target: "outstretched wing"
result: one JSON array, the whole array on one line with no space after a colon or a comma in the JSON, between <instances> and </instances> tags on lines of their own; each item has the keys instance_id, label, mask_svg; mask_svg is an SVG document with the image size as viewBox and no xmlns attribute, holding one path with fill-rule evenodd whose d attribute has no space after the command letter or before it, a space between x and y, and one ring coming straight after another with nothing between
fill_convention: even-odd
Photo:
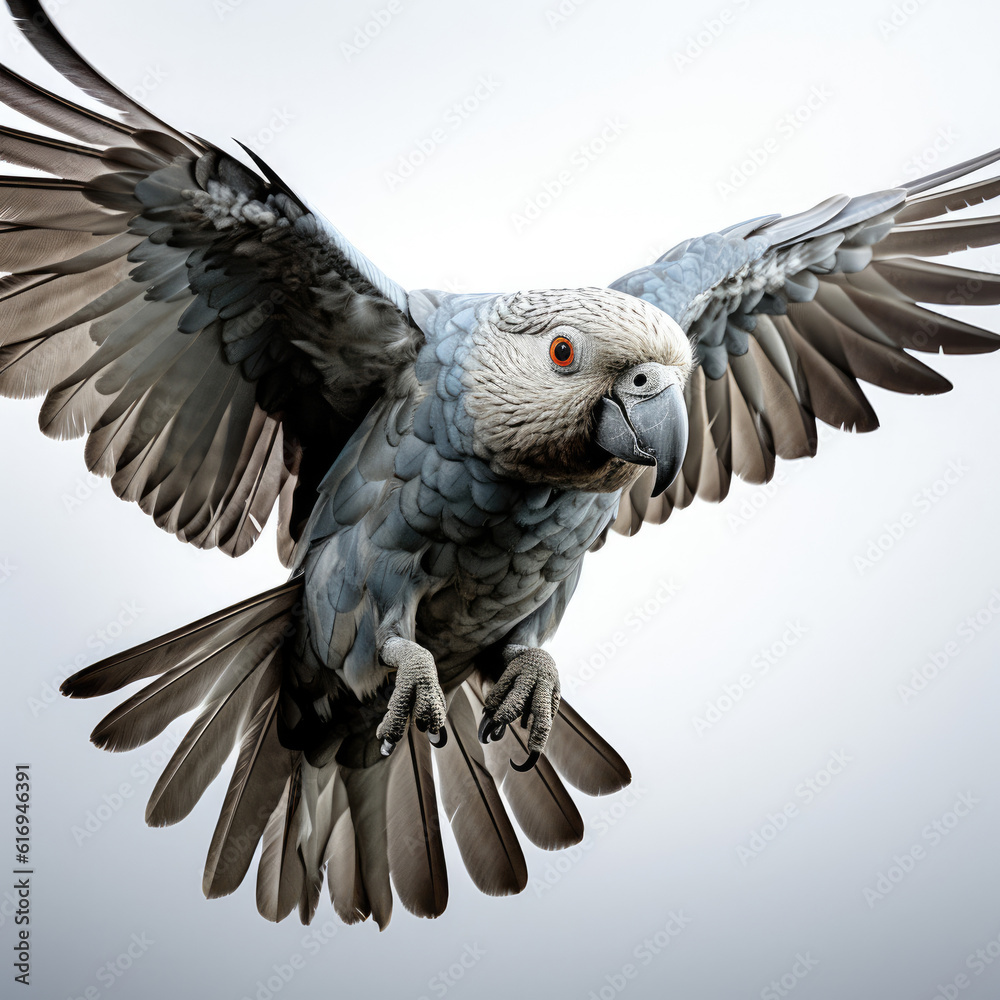
<instances>
[{"instance_id":1,"label":"outstretched wing","mask_svg":"<svg viewBox=\"0 0 1000 1000\"><path fill-rule=\"evenodd\" d=\"M315 498L315 488L376 397L396 390L422 337L409 320L406 292L387 278L251 153L263 177L203 140L184 135L150 114L89 66L53 26L35 0L8 0L28 40L66 79L107 107L107 115L88 110L0 66L0 102L67 138L50 138L0 126L0 159L49 176L0 176L0 270L11 274L0 280L0 394L21 398L45 394L39 422L44 433L60 439L85 435L88 468L109 477L118 496L135 501L163 528L192 544L238 555L250 548L279 497L281 554L286 561Z\"/></svg>"},{"instance_id":2,"label":"outstretched wing","mask_svg":"<svg viewBox=\"0 0 1000 1000\"><path fill-rule=\"evenodd\" d=\"M999 336L916 304L983 305L1000 303L1000 276L919 259L1000 243L1000 216L948 219L944 215L1000 196L1000 176L941 191L941 187L1000 160L1000 149L900 187L855 198L836 196L799 215L762 217L676 246L652 264L616 280L611 287L654 303L674 318L692 339L697 365L685 393L690 419L690 443L681 473L665 494L651 500L652 476L643 475L621 506L614 529L630 535L645 521L663 523L675 507L685 507L697 496L718 502L727 496L733 474L754 484L768 481L774 473L775 457L794 458L816 454L816 419L847 430L870 431L878 427L878 419L857 380L900 392L926 394L946 392L952 384L907 352L984 353L1000 348Z\"/></svg>"}]
</instances>

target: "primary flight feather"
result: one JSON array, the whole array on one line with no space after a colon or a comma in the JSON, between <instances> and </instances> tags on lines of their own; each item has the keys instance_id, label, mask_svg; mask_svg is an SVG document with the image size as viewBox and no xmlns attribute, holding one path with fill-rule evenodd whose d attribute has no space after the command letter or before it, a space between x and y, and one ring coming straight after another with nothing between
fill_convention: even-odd
<instances>
[{"instance_id":1,"label":"primary flight feather","mask_svg":"<svg viewBox=\"0 0 1000 1000\"><path fill-rule=\"evenodd\" d=\"M581 841L584 825L562 778L591 795L615 791L631 780L621 756L560 698L558 671L542 645L554 633L576 586L583 560L613 529L627 535L700 498L722 501L734 476L765 483L781 459L815 454L817 420L862 432L878 425L858 380L906 393L943 393L950 384L908 352L993 352L1000 337L923 305L1000 303L1000 277L922 259L1000 242L1000 217L946 217L1000 195L998 177L949 186L1000 159L1000 150L895 189L856 198L837 196L800 215L758 218L684 243L604 288L546 289L474 295L402 290L248 150L259 173L207 142L174 129L138 105L84 61L32 0L7 0L19 26L41 55L107 112L91 111L0 66L0 100L63 138L0 127L0 159L47 174L0 179L0 393L44 397L39 424L52 437L85 437L86 464L181 540L236 556L251 547L277 503L280 557L292 574L284 584L68 677L64 692L86 698L147 682L96 727L93 741L112 751L139 747L189 710L198 714L152 791L145 818L155 826L184 818L236 749L236 763L204 870L205 895L229 894L241 883L261 842L256 904L267 919L314 915L325 879L335 911L346 921L390 919L394 895L419 916L440 915L449 897L440 818L443 809L474 884L489 894L517 893L527 884L527 866L507 807L531 842L552 850Z\"/></svg>"}]
</instances>

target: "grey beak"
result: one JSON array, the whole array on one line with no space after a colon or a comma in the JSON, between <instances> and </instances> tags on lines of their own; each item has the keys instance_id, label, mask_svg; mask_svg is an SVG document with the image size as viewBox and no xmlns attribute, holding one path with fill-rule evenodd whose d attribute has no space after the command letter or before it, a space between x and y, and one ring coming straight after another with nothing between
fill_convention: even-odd
<instances>
[{"instance_id":1,"label":"grey beak","mask_svg":"<svg viewBox=\"0 0 1000 1000\"><path fill-rule=\"evenodd\" d=\"M629 462L642 465L656 466L656 476L652 496L658 496L673 482L682 465L688 441L688 418L682 391L669 369L659 364L647 363L631 369L616 380L610 397L603 397L597 414L596 443L608 453Z\"/></svg>"}]
</instances>

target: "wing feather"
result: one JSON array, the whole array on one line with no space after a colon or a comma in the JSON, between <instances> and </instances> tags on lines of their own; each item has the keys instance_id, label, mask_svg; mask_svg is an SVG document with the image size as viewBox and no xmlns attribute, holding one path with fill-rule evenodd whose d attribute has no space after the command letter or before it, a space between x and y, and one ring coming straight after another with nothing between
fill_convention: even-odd
<instances>
[{"instance_id":1,"label":"wing feather","mask_svg":"<svg viewBox=\"0 0 1000 1000\"><path fill-rule=\"evenodd\" d=\"M208 144L173 128L139 105L86 62L52 23L37 0L12 0L10 6L25 37L66 80L99 102L107 112L91 111L0 66L0 101L59 134L47 137L0 125L0 159L50 176L0 176L0 270L11 272L0 285L0 393L18 397L46 394L39 421L45 433L62 438L88 434L84 452L91 470L110 477L113 489L183 541L237 555L251 547L281 494L279 535L282 557L290 561L320 481L378 396L406 393L406 372L423 337L409 319L407 295L254 156L263 176Z\"/></svg>"},{"instance_id":2,"label":"wing feather","mask_svg":"<svg viewBox=\"0 0 1000 1000\"><path fill-rule=\"evenodd\" d=\"M674 508L687 506L695 495L714 502L726 498L732 473L750 482L767 482L774 473L774 459L816 454L816 419L857 432L874 430L879 422L859 380L902 393L933 394L950 390L950 382L908 352L983 353L1000 348L1000 335L919 304L970 306L1000 304L1000 275L921 259L1000 243L1000 216L941 218L948 213L1000 197L1000 176L945 189L941 187L1000 160L1000 149L900 187L855 198L839 195L795 216L759 218L679 245L655 262L614 282L611 287L646 299L668 312L689 334L698 364L686 388L690 427L689 446L679 477L660 499L649 498L650 478L644 475L621 505L613 528L621 533L633 534L644 520L661 524Z\"/></svg>"}]
</instances>

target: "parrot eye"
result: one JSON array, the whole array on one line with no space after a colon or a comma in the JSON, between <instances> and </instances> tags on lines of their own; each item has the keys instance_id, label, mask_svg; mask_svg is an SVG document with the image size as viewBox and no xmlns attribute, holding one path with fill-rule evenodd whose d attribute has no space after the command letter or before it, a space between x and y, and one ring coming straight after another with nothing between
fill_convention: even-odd
<instances>
[{"instance_id":1,"label":"parrot eye","mask_svg":"<svg viewBox=\"0 0 1000 1000\"><path fill-rule=\"evenodd\" d=\"M563 335L554 339L550 346L550 357L554 364L560 367L567 367L572 364L575 354L574 348L572 342Z\"/></svg>"}]
</instances>

